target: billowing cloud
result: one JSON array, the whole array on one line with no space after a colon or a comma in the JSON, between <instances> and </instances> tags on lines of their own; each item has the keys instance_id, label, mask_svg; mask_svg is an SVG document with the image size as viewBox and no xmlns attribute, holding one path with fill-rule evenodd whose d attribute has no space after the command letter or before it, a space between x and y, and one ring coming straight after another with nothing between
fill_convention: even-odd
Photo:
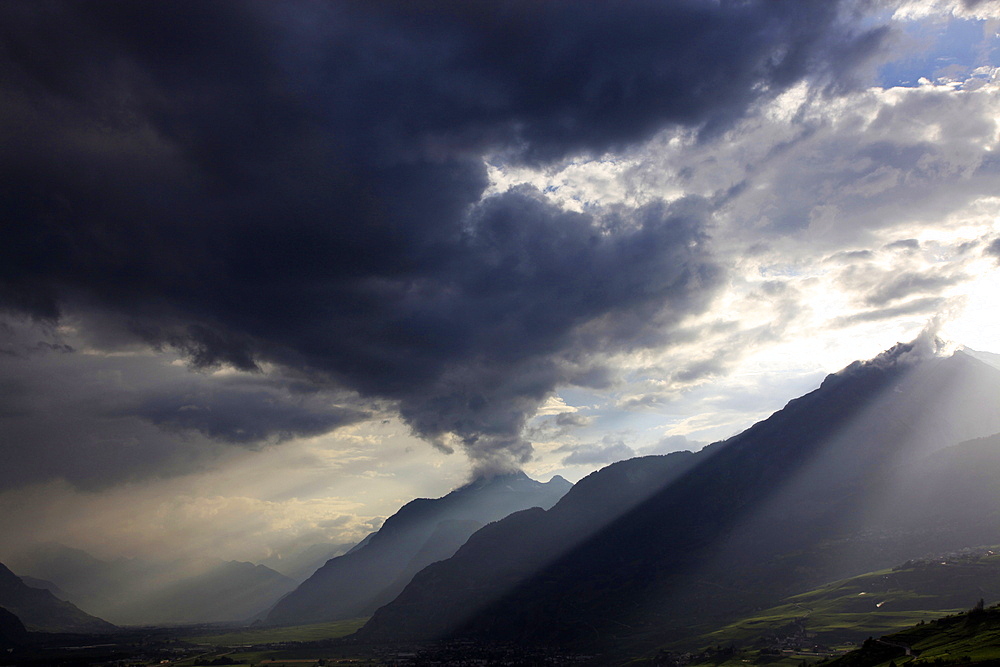
<instances>
[{"instance_id":1,"label":"billowing cloud","mask_svg":"<svg viewBox=\"0 0 1000 667\"><path fill-rule=\"evenodd\" d=\"M494 3L94 2L5 3L0 12L0 207L5 233L0 249L0 531L7 546L55 538L110 557L201 550L244 561L320 542L352 542L413 497L438 497L466 480L469 469L515 465L541 480L558 473L574 480L617 458L693 448L733 434L818 385L824 374L904 340L967 304L955 339L996 350L1000 201L996 2L952 0L637 1L614 7L557 0ZM445 457L415 441L414 434L459 456Z\"/></svg>"},{"instance_id":2,"label":"billowing cloud","mask_svg":"<svg viewBox=\"0 0 1000 667\"><path fill-rule=\"evenodd\" d=\"M968 277L961 275L929 275L913 272L894 276L894 277L875 286L868 294L865 299L866 305L880 306L919 294L940 292L947 287L965 282Z\"/></svg>"},{"instance_id":3,"label":"billowing cloud","mask_svg":"<svg viewBox=\"0 0 1000 667\"><path fill-rule=\"evenodd\" d=\"M909 239L902 239L891 242L885 245L884 248L889 249L896 249L906 251L914 251L919 250L920 246L919 240L911 238Z\"/></svg>"},{"instance_id":4,"label":"billowing cloud","mask_svg":"<svg viewBox=\"0 0 1000 667\"><path fill-rule=\"evenodd\" d=\"M895 12L896 18L911 20L948 15L969 19L993 19L1000 18L1000 4L995 0L905 0L897 5Z\"/></svg>"},{"instance_id":5,"label":"billowing cloud","mask_svg":"<svg viewBox=\"0 0 1000 667\"><path fill-rule=\"evenodd\" d=\"M610 435L604 437L601 442L575 445L566 445L554 451L561 453L569 452L562 460L563 465L585 465L606 464L622 459L631 458L636 455L635 451L621 439Z\"/></svg>"},{"instance_id":6,"label":"billowing cloud","mask_svg":"<svg viewBox=\"0 0 1000 667\"><path fill-rule=\"evenodd\" d=\"M592 418L572 412L566 412L558 414L554 422L559 426L566 428L574 428L586 426L592 422Z\"/></svg>"},{"instance_id":7,"label":"billowing cloud","mask_svg":"<svg viewBox=\"0 0 1000 667\"><path fill-rule=\"evenodd\" d=\"M865 310L837 318L832 324L836 326L844 327L863 322L873 322L889 320L908 315L918 315L928 319L942 311L948 303L947 299L939 297L925 297L912 300L896 305Z\"/></svg>"},{"instance_id":8,"label":"billowing cloud","mask_svg":"<svg viewBox=\"0 0 1000 667\"><path fill-rule=\"evenodd\" d=\"M596 155L647 139L666 126L680 126L706 138L718 135L757 105L809 77L819 90L848 91L858 70L885 40L886 28L857 28L846 2L771 0L751 2L637 2L622 6L529 1L494 5L442 3L35 3L4 5L0 33L5 56L0 63L0 199L7 232L0 253L0 306L51 322L85 321L95 345L111 352L138 343L181 354L197 368L293 374L318 391L348 391L394 403L415 432L446 450L458 443L480 467L504 466L528 460L532 446L521 436L525 421L558 384L607 384L606 355L667 344L673 323L705 309L720 282L720 269L705 232L713 204L697 196L569 213L526 185L489 198L486 161L537 166L576 155ZM355 419L358 412L292 395L265 382L151 392L134 413L153 424L228 443L315 434ZM258 408L238 416L236 403Z\"/></svg>"},{"instance_id":9,"label":"billowing cloud","mask_svg":"<svg viewBox=\"0 0 1000 667\"><path fill-rule=\"evenodd\" d=\"M984 251L988 255L993 256L998 258L998 261L1000 261L1000 237L990 242Z\"/></svg>"},{"instance_id":10,"label":"billowing cloud","mask_svg":"<svg viewBox=\"0 0 1000 667\"><path fill-rule=\"evenodd\" d=\"M648 455L667 454L678 451L695 451L699 449L707 443L688 440L685 436L679 435L671 435L663 438L653 444L639 449L637 453L641 455Z\"/></svg>"},{"instance_id":11,"label":"billowing cloud","mask_svg":"<svg viewBox=\"0 0 1000 667\"><path fill-rule=\"evenodd\" d=\"M673 332L675 346L655 355L625 360L632 380L629 393L616 397L621 409L661 409L679 400L681 392L728 375L748 358L805 338L828 350L842 344L817 342L828 333L844 342L840 355L825 368L862 356L856 341L881 340L870 356L900 340L909 340L936 314L957 308L986 270L979 247L995 237L1000 179L995 154L999 149L996 114L1000 93L994 68L981 68L965 80L923 84L909 88L870 88L833 99L815 96L807 86L790 89L712 142L701 140L685 130L667 130L616 165L589 162L591 178L575 191L562 173L585 171L585 165L577 161L552 174L509 173L546 190L546 196L565 205L588 201L590 184L603 172L606 197L627 201L695 193L717 204L710 222L715 258L728 269L728 284L717 293L710 309Z\"/></svg>"}]
</instances>

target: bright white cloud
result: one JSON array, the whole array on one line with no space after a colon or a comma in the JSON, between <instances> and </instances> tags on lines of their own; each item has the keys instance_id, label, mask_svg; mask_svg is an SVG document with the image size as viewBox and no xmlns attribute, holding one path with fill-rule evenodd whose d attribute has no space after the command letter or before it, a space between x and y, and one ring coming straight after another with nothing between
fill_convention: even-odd
<instances>
[{"instance_id":1,"label":"bright white cloud","mask_svg":"<svg viewBox=\"0 0 1000 667\"><path fill-rule=\"evenodd\" d=\"M952 318L944 334L970 332L973 322L995 331L997 323L985 313L1000 312L987 286L995 283L995 257L984 257L985 243L1000 234L998 135L1000 88L994 68L981 68L965 81L926 82L915 88L873 88L835 99L812 95L805 86L791 90L716 140L699 143L692 134L668 131L621 160L594 160L587 167L605 172L585 182L605 182L601 203L631 202L636 191L649 198L694 194L723 199L715 219L713 245L730 268L728 284L708 311L683 323L663 349L617 357L618 381L611 391L590 393L592 423L585 429L537 444L540 470L580 474L552 463L557 452L578 451L581 457L606 458L615 453L600 439L626 419L634 429L629 440L616 439L620 459L666 435L688 435L703 441L726 437L781 406L786 400L817 386L822 376L856 359L871 357L898 341L913 339L934 317ZM573 163L547 172L507 171L502 184L530 183L567 208L590 198L586 183L574 191L569 173L581 167ZM1000 337L975 337L981 347L1000 350Z\"/></svg>"},{"instance_id":2,"label":"bright white cloud","mask_svg":"<svg viewBox=\"0 0 1000 667\"><path fill-rule=\"evenodd\" d=\"M982 0L975 2L964 0L904 0L895 10L893 18L897 20L918 20L937 17L949 17L980 19L1000 19L1000 3L996 0Z\"/></svg>"}]
</instances>

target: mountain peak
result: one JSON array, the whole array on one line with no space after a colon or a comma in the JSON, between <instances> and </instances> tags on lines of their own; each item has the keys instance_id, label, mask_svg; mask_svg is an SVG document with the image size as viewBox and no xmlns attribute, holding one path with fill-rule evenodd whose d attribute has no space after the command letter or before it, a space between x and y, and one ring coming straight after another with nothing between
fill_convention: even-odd
<instances>
[{"instance_id":1,"label":"mountain peak","mask_svg":"<svg viewBox=\"0 0 1000 667\"><path fill-rule=\"evenodd\" d=\"M947 357L952 346L938 337L921 335L911 342L905 343L898 343L868 360L861 360L853 362L833 375L850 375L859 371L885 369L903 365L915 365L931 359Z\"/></svg>"},{"instance_id":2,"label":"mountain peak","mask_svg":"<svg viewBox=\"0 0 1000 667\"><path fill-rule=\"evenodd\" d=\"M532 484L536 485L541 483L534 480L521 470L492 473L487 473L478 475L466 484L456 489L452 492L475 491L490 487L497 487L514 485Z\"/></svg>"}]
</instances>

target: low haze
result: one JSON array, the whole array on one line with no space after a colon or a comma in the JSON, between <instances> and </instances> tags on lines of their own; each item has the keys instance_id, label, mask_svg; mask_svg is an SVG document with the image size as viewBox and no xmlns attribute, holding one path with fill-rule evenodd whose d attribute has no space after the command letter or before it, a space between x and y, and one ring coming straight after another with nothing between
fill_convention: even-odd
<instances>
[{"instance_id":1,"label":"low haze","mask_svg":"<svg viewBox=\"0 0 1000 667\"><path fill-rule=\"evenodd\" d=\"M498 4L306 2L15 2L0 4L0 205L4 237L0 249L0 561L33 544L58 542L107 559L204 557L274 563L317 544L359 542L411 498L441 496L473 477L518 469L543 482L558 474L573 482L616 460L701 447L732 435L818 385L826 374L918 336L1000 353L1000 3L987 0L647 1L616 5L529 1Z\"/></svg>"}]
</instances>

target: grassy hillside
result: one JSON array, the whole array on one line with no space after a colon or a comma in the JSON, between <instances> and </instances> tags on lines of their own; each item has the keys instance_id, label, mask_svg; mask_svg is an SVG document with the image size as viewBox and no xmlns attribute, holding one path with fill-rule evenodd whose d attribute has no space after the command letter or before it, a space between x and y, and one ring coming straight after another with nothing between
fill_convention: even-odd
<instances>
[{"instance_id":1,"label":"grassy hillside","mask_svg":"<svg viewBox=\"0 0 1000 667\"><path fill-rule=\"evenodd\" d=\"M922 621L927 621L967 609L980 597L991 603L1000 600L1000 547L928 561L911 561L893 569L874 572L833 583L815 590L788 598L780 605L770 608L702 637L703 644L780 646L831 645L862 641L867 637L897 631Z\"/></svg>"},{"instance_id":2,"label":"grassy hillside","mask_svg":"<svg viewBox=\"0 0 1000 667\"><path fill-rule=\"evenodd\" d=\"M984 608L978 607L969 611L922 624L876 639L867 640L862 647L839 658L825 663L829 667L889 667L894 663L897 667L927 665L1000 664L1000 607Z\"/></svg>"}]
</instances>

